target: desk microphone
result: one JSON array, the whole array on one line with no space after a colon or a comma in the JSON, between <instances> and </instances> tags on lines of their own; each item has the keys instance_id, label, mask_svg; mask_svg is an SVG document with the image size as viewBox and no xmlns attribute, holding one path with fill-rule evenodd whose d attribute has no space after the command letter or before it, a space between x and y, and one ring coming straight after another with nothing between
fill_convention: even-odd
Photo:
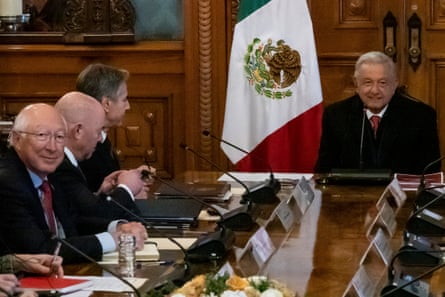
<instances>
[{"instance_id":1,"label":"desk microphone","mask_svg":"<svg viewBox=\"0 0 445 297\"><path fill-rule=\"evenodd\" d=\"M400 297L413 296L420 296L418 297L428 296L428 292L425 292L427 285L420 280L445 266L445 262L443 262L438 265L433 267L408 281L404 282L401 286L393 285L387 286L383 289L381 293L381 297L397 297L402 296ZM409 293L406 291L410 285L414 288L409 289ZM417 285L413 284L417 282Z\"/></svg>"},{"instance_id":2,"label":"desk microphone","mask_svg":"<svg viewBox=\"0 0 445 297\"><path fill-rule=\"evenodd\" d=\"M435 247L438 249L431 249L431 243L430 246L418 247L416 246L406 245L399 249L399 251L393 256L391 261L388 267L388 278L391 283L394 278L394 263L398 258L402 266L423 266L430 267L438 265L440 262L441 254L444 252L440 250L440 247ZM417 241L413 244L420 245Z\"/></svg>"},{"instance_id":3,"label":"desk microphone","mask_svg":"<svg viewBox=\"0 0 445 297\"><path fill-rule=\"evenodd\" d=\"M157 228L152 224L130 210L109 196L108 195L107 200L113 203L154 231L164 236L180 248L184 255L185 261L196 262L203 262L213 260L217 260L223 258L231 247L234 241L234 234L230 229L222 228L216 231L200 237L187 249L186 249L177 241L173 238L169 236L164 232Z\"/></svg>"},{"instance_id":4,"label":"desk microphone","mask_svg":"<svg viewBox=\"0 0 445 297\"><path fill-rule=\"evenodd\" d=\"M418 208L423 206L428 203L433 199L443 193L440 189L445 188L445 184L441 184L439 185L438 185L426 187L420 192L416 195L416 199L414 201L414 209L418 209ZM440 209L444 207L444 203L439 203L433 207L435 209L437 208Z\"/></svg>"},{"instance_id":5,"label":"desk microphone","mask_svg":"<svg viewBox=\"0 0 445 297\"><path fill-rule=\"evenodd\" d=\"M366 106L365 108L364 106L363 111L362 121L360 138L359 155L359 170L363 170L364 166L363 153L364 142L364 138L365 122L367 117L366 114Z\"/></svg>"},{"instance_id":6,"label":"desk microphone","mask_svg":"<svg viewBox=\"0 0 445 297\"><path fill-rule=\"evenodd\" d=\"M417 193L418 195L424 190L426 186L425 181L425 177L429 169L433 166L440 162L441 160L445 158L445 156L441 156L441 157L435 160L434 160L426 165L423 170L422 173L419 183L418 190L417 188Z\"/></svg>"},{"instance_id":7,"label":"desk microphone","mask_svg":"<svg viewBox=\"0 0 445 297\"><path fill-rule=\"evenodd\" d=\"M412 217L418 216L423 210L427 209L427 208L435 203L445 197L445 193L441 194L432 199L428 202L415 210L411 216Z\"/></svg>"},{"instance_id":8,"label":"desk microphone","mask_svg":"<svg viewBox=\"0 0 445 297\"><path fill-rule=\"evenodd\" d=\"M196 156L208 163L220 171L226 174L242 186L246 190L242 197L241 203L248 203L249 206L251 202L252 203L263 204L271 204L279 201L276 195L275 190L273 186L269 180L269 186L265 186L262 184L256 185L249 189L246 184L236 177L225 170L221 168L216 164L210 160L206 158L185 144L181 142L180 147L192 153Z\"/></svg>"},{"instance_id":9,"label":"desk microphone","mask_svg":"<svg viewBox=\"0 0 445 297\"><path fill-rule=\"evenodd\" d=\"M445 233L445 227L442 221L442 216L439 215L431 211L427 210L428 207L445 197L445 193L440 195L439 195L421 207L414 211L408 220L406 226L406 230L410 233L421 235L426 237L431 236L443 236Z\"/></svg>"},{"instance_id":10,"label":"desk microphone","mask_svg":"<svg viewBox=\"0 0 445 297\"><path fill-rule=\"evenodd\" d=\"M274 178L273 170L272 169L269 162L266 161L262 159L256 158L266 163L268 167L270 172L270 176L269 181L266 180L262 185L262 187L268 188L266 190L262 190L267 192L271 190L276 194L280 191L281 187L281 185L280 181ZM228 145L235 149L244 153L247 155L250 153L247 150L243 149L238 146L223 139L217 137L209 131L205 130L201 133L206 136L210 136L211 138Z\"/></svg>"},{"instance_id":11,"label":"desk microphone","mask_svg":"<svg viewBox=\"0 0 445 297\"><path fill-rule=\"evenodd\" d=\"M133 290L137 297L141 297L140 293L136 287L132 284L110 269L100 264L95 260L80 250L64 239L63 239L59 237L55 237L56 240L60 242L67 247L83 257L89 261L103 270L109 273L128 286Z\"/></svg>"},{"instance_id":12,"label":"desk microphone","mask_svg":"<svg viewBox=\"0 0 445 297\"><path fill-rule=\"evenodd\" d=\"M381 291L381 297L430 297L429 290L429 284L419 279L415 278L408 274L404 274L400 272L391 283L384 287Z\"/></svg>"}]
</instances>

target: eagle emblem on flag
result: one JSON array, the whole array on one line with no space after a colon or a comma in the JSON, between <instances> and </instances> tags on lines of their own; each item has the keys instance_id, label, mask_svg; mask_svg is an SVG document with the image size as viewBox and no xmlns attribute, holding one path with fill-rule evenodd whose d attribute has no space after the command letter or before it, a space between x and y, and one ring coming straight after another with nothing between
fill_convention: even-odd
<instances>
[{"instance_id":1,"label":"eagle emblem on flag","mask_svg":"<svg viewBox=\"0 0 445 297\"><path fill-rule=\"evenodd\" d=\"M254 38L252 42L248 46L244 61L246 77L259 95L263 95L271 99L281 99L292 96L291 85L296 82L301 72L301 60L300 55L297 50L293 49L281 39L274 44L272 40L268 38L267 42L263 42L258 38Z\"/></svg>"}]
</instances>

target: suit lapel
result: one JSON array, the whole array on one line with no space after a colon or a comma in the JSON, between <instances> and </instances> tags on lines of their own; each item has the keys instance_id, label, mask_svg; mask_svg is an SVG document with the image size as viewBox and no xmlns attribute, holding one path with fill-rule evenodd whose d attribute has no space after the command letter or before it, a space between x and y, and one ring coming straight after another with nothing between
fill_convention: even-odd
<instances>
[{"instance_id":1,"label":"suit lapel","mask_svg":"<svg viewBox=\"0 0 445 297\"><path fill-rule=\"evenodd\" d=\"M79 166L75 166L68 158L65 154L65 157L62 165L66 168L66 170L72 171L77 173L76 174L86 183L87 182L86 178L81 169Z\"/></svg>"},{"instance_id":2,"label":"suit lapel","mask_svg":"<svg viewBox=\"0 0 445 297\"><path fill-rule=\"evenodd\" d=\"M394 97L391 101L380 123L381 127L380 142L378 156L378 160L381 162L386 159L386 153L390 153L396 142L400 133L403 124L400 120L397 104L398 102L397 97Z\"/></svg>"},{"instance_id":3,"label":"suit lapel","mask_svg":"<svg viewBox=\"0 0 445 297\"><path fill-rule=\"evenodd\" d=\"M25 203L29 203L32 209L35 209L40 215L36 217L37 221L41 228L47 228L47 224L45 218L44 212L41 203L38 190L34 185L32 181L28 171L23 163L19 158L17 154L13 149L11 152L10 159L17 164L12 167L17 168L19 176L15 181L21 185L17 188L20 188L22 192L22 196L24 200L28 200L27 202L23 201Z\"/></svg>"}]
</instances>

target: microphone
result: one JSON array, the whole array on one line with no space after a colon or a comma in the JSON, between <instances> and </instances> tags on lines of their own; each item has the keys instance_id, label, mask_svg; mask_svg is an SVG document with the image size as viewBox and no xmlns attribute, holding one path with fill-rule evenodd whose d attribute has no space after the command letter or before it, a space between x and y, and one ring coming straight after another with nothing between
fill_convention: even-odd
<instances>
[{"instance_id":1,"label":"microphone","mask_svg":"<svg viewBox=\"0 0 445 297\"><path fill-rule=\"evenodd\" d=\"M392 297L405 296L403 297L410 296L420 296L418 297L428 296L428 285L420 280L429 275L445 266L445 262L442 261L439 265L435 266L421 274L415 277L410 280L398 279L402 280L403 284L399 286L395 285L390 285L384 288L381 293L381 297ZM411 288L406 288L412 284ZM414 285L414 283L418 283Z\"/></svg>"},{"instance_id":2,"label":"microphone","mask_svg":"<svg viewBox=\"0 0 445 297\"><path fill-rule=\"evenodd\" d=\"M434 160L426 165L423 170L422 173L419 183L418 189L417 190L417 194L419 194L424 190L426 185L425 182L425 178L426 174L430 168L438 163L443 159L445 158L445 156L441 156L441 157L435 160Z\"/></svg>"},{"instance_id":3,"label":"microphone","mask_svg":"<svg viewBox=\"0 0 445 297\"><path fill-rule=\"evenodd\" d=\"M274 191L275 195L276 194L280 191L281 187L281 185L280 181L274 178L273 170L272 169L269 162L264 161L266 160L260 159L261 161L266 162L270 172L270 177L269 181L264 182L262 186L265 187L272 187ZM238 146L223 139L217 137L209 131L205 130L201 132L203 135L208 136L218 141L228 145L246 154L247 156L249 152L243 149Z\"/></svg>"},{"instance_id":4,"label":"microphone","mask_svg":"<svg viewBox=\"0 0 445 297\"><path fill-rule=\"evenodd\" d=\"M410 243L413 245L406 245L400 248L398 252L393 256L391 262L388 267L388 278L391 283L394 278L394 262L398 259L402 266L424 266L429 267L434 266L439 264L441 259L440 259L442 252L439 247L428 243L425 239L424 242L420 242L417 240Z\"/></svg>"},{"instance_id":5,"label":"microphone","mask_svg":"<svg viewBox=\"0 0 445 297\"><path fill-rule=\"evenodd\" d=\"M423 206L428 203L433 199L443 193L440 189L445 187L445 184L442 184L438 185L427 187L422 190L422 192L418 193L416 198L414 201L414 205L415 209L416 209ZM445 205L444 201L435 205L434 204L434 209L443 209Z\"/></svg>"},{"instance_id":6,"label":"microphone","mask_svg":"<svg viewBox=\"0 0 445 297\"><path fill-rule=\"evenodd\" d=\"M445 193L443 193L437 196L433 199L432 199L428 202L422 206L416 209L411 216L412 217L414 217L420 214L421 212L429 207L438 201L445 197Z\"/></svg>"},{"instance_id":7,"label":"microphone","mask_svg":"<svg viewBox=\"0 0 445 297\"><path fill-rule=\"evenodd\" d=\"M381 290L381 297L426 297L430 296L429 293L429 286L427 282L422 281L416 277L414 278L410 275L399 273L393 282L386 286Z\"/></svg>"},{"instance_id":8,"label":"microphone","mask_svg":"<svg viewBox=\"0 0 445 297\"><path fill-rule=\"evenodd\" d=\"M200 237L187 249L186 249L177 241L173 238L169 236L164 232L157 228L152 224L130 210L109 196L106 197L107 201L113 202L113 203L145 225L156 232L164 236L173 243L178 246L183 253L186 261L195 262L202 262L220 259L224 257L232 246L234 239L233 231L223 228L217 231Z\"/></svg>"},{"instance_id":9,"label":"microphone","mask_svg":"<svg viewBox=\"0 0 445 297\"><path fill-rule=\"evenodd\" d=\"M236 177L225 170L221 168L216 164L210 160L206 158L185 144L181 142L180 147L192 153L196 156L208 163L220 171L223 172L229 176L242 186L245 190L245 192L242 196L241 203L247 203L250 205L251 202L259 204L271 204L275 203L279 201L278 197L276 196L275 187L272 181L269 181L268 183L256 185L249 189L246 184Z\"/></svg>"},{"instance_id":10,"label":"microphone","mask_svg":"<svg viewBox=\"0 0 445 297\"><path fill-rule=\"evenodd\" d=\"M59 237L54 238L60 242L67 247L83 257L89 261L103 270L109 273L128 286L133 290L137 297L141 297L140 293L136 287L128 281L123 278L112 270L100 264L95 260L77 248L67 241Z\"/></svg>"},{"instance_id":11,"label":"microphone","mask_svg":"<svg viewBox=\"0 0 445 297\"><path fill-rule=\"evenodd\" d=\"M361 129L360 141L359 154L359 170L363 170L364 166L363 153L364 141L364 137L365 121L367 117L366 116L366 107L364 107L363 110L362 122Z\"/></svg>"},{"instance_id":12,"label":"microphone","mask_svg":"<svg viewBox=\"0 0 445 297\"><path fill-rule=\"evenodd\" d=\"M419 234L426 237L431 236L441 236L445 234L445 227L442 221L442 216L439 215L427 209L430 206L445 197L445 193L440 195L439 195L421 207L414 211L408 220L406 227L406 231L413 234Z\"/></svg>"}]
</instances>

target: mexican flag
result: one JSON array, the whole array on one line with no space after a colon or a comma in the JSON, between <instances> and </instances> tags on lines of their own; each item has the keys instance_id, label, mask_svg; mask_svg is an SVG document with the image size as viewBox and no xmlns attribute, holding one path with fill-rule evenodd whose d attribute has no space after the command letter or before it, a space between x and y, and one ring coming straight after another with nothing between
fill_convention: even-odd
<instances>
[{"instance_id":1,"label":"mexican flag","mask_svg":"<svg viewBox=\"0 0 445 297\"><path fill-rule=\"evenodd\" d=\"M222 142L221 148L239 171L264 172L313 172L313 167L316 161L321 133L322 95L312 24L306 0L241 0L239 10L238 21L235 27L230 61L225 114L222 139L235 145L250 153L247 154Z\"/></svg>"}]
</instances>

